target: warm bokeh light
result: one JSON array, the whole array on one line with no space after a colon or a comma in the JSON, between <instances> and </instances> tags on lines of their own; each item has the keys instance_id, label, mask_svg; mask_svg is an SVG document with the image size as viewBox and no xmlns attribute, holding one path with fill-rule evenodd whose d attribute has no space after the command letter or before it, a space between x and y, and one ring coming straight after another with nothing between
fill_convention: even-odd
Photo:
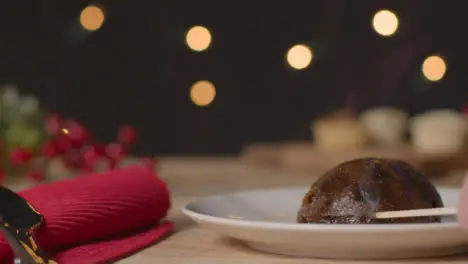
<instances>
[{"instance_id":1,"label":"warm bokeh light","mask_svg":"<svg viewBox=\"0 0 468 264\"><path fill-rule=\"evenodd\" d=\"M206 28L202 26L194 26L187 32L186 37L186 42L189 48L195 51L204 51L210 46L212 38L210 31Z\"/></svg>"},{"instance_id":2,"label":"warm bokeh light","mask_svg":"<svg viewBox=\"0 0 468 264\"><path fill-rule=\"evenodd\" d=\"M80 15L80 23L84 29L88 30L89 31L95 31L97 30L103 25L105 17L104 12L100 7L94 5L90 5L84 9L83 10Z\"/></svg>"},{"instance_id":3,"label":"warm bokeh light","mask_svg":"<svg viewBox=\"0 0 468 264\"><path fill-rule=\"evenodd\" d=\"M444 76L446 72L447 68L446 61L445 63L444 59L438 56L428 56L424 61L422 65L422 72L425 77L426 78L430 81L434 81L433 82L441 80Z\"/></svg>"},{"instance_id":4,"label":"warm bokeh light","mask_svg":"<svg viewBox=\"0 0 468 264\"><path fill-rule=\"evenodd\" d=\"M391 36L397 31L399 23L397 16L392 12L388 10L380 10L374 15L373 20L373 27L375 31L379 34L383 36Z\"/></svg>"},{"instance_id":5,"label":"warm bokeh light","mask_svg":"<svg viewBox=\"0 0 468 264\"><path fill-rule=\"evenodd\" d=\"M216 90L214 86L211 82L204 80L197 82L193 84L191 88L190 95L192 102L198 106L207 106L211 104L215 98L216 94Z\"/></svg>"},{"instance_id":6,"label":"warm bokeh light","mask_svg":"<svg viewBox=\"0 0 468 264\"><path fill-rule=\"evenodd\" d=\"M286 58L289 65L293 68L299 70L303 69L307 67L311 64L313 57L313 52L311 48L305 45L300 44L294 46L288 50Z\"/></svg>"}]
</instances>

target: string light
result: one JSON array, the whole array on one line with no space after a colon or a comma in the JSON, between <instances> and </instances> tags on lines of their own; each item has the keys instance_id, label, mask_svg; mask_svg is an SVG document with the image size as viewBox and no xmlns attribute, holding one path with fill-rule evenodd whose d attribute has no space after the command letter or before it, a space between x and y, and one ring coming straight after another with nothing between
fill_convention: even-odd
<instances>
[{"instance_id":1,"label":"string light","mask_svg":"<svg viewBox=\"0 0 468 264\"><path fill-rule=\"evenodd\" d=\"M446 72L447 68L446 61L445 63L444 59L439 56L430 56L425 59L422 65L422 72L426 79L433 82L440 81L444 76Z\"/></svg>"},{"instance_id":2,"label":"string light","mask_svg":"<svg viewBox=\"0 0 468 264\"><path fill-rule=\"evenodd\" d=\"M206 50L210 46L212 39L212 37L210 31L206 28L202 26L195 26L188 30L188 31L186 35L186 42L189 48L193 50L198 52Z\"/></svg>"},{"instance_id":3,"label":"string light","mask_svg":"<svg viewBox=\"0 0 468 264\"><path fill-rule=\"evenodd\" d=\"M307 67L311 64L313 57L313 50L309 47L305 45L299 44L292 47L288 50L286 58L289 65L293 68L299 70L305 69Z\"/></svg>"},{"instance_id":4,"label":"string light","mask_svg":"<svg viewBox=\"0 0 468 264\"><path fill-rule=\"evenodd\" d=\"M191 88L190 95L191 99L194 104L198 106L203 107L210 105L214 100L216 95L216 91L215 87L211 82L206 80L201 80L203 81L198 81L193 84Z\"/></svg>"},{"instance_id":5,"label":"string light","mask_svg":"<svg viewBox=\"0 0 468 264\"><path fill-rule=\"evenodd\" d=\"M83 9L80 15L80 23L83 28L89 31L95 31L99 29L103 25L105 18L104 12L103 9L95 5L90 5Z\"/></svg>"},{"instance_id":6,"label":"string light","mask_svg":"<svg viewBox=\"0 0 468 264\"><path fill-rule=\"evenodd\" d=\"M388 10L380 10L374 15L373 20L373 27L376 32L381 35L387 37L392 35L397 31L399 24L398 18L395 13L392 12Z\"/></svg>"}]
</instances>

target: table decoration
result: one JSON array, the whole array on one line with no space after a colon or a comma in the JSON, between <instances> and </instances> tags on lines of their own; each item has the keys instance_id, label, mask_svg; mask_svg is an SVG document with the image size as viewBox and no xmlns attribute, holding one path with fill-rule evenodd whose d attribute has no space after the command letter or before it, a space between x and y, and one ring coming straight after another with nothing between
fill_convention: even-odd
<instances>
[{"instance_id":1,"label":"table decoration","mask_svg":"<svg viewBox=\"0 0 468 264\"><path fill-rule=\"evenodd\" d=\"M93 137L92 132L76 119L63 117L56 113L48 113L39 103L38 99L30 95L20 95L16 88L8 86L0 89L0 132L2 136L0 140L0 183L7 175L11 177L26 176L33 181L39 183L47 179L51 174L64 173L75 175L117 168L127 156L132 146L138 138L136 128L130 125L123 125L118 128L115 142L99 142ZM155 161L150 158L145 158L144 164L154 169Z\"/></svg>"}]
</instances>

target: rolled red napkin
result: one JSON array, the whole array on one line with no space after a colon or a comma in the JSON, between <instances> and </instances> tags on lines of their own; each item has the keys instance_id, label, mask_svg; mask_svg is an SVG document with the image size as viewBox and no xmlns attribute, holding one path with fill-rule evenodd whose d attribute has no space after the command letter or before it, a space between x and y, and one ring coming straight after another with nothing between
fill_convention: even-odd
<instances>
[{"instance_id":1,"label":"rolled red napkin","mask_svg":"<svg viewBox=\"0 0 468 264\"><path fill-rule=\"evenodd\" d=\"M45 224L38 229L35 235L38 245L60 264L89 264L108 263L122 258L154 243L172 231L172 223L163 221L170 207L169 191L163 181L159 179L155 173L142 166L134 166L104 173L81 176L76 178L43 185L18 193L44 216ZM3 237L0 241L0 264L13 264L13 253Z\"/></svg>"}]
</instances>

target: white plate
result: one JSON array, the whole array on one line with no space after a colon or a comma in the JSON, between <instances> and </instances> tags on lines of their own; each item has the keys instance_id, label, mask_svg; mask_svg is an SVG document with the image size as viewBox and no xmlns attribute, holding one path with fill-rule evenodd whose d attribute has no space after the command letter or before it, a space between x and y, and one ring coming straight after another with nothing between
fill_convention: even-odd
<instances>
[{"instance_id":1,"label":"white plate","mask_svg":"<svg viewBox=\"0 0 468 264\"><path fill-rule=\"evenodd\" d=\"M468 252L468 234L462 232L454 219L447 219L442 223L418 224L371 224L361 225L299 224L295 223L296 214L307 188L285 188L242 192L204 198L189 204L182 209L183 213L201 225L214 230L220 234L243 241L247 246L262 251L276 254L305 257L344 259L389 259L440 256ZM459 195L459 189L439 188L439 191L446 206L456 206Z\"/></svg>"}]
</instances>

